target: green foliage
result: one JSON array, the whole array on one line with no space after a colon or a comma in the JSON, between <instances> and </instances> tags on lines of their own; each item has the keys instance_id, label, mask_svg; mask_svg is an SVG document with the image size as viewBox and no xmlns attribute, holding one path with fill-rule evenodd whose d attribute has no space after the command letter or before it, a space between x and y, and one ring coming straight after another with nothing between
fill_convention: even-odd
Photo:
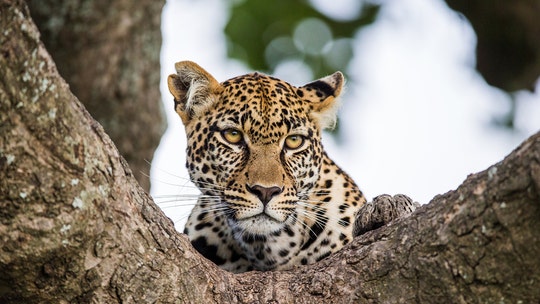
<instances>
[{"instance_id":1,"label":"green foliage","mask_svg":"<svg viewBox=\"0 0 540 304\"><path fill-rule=\"evenodd\" d=\"M253 0L235 2L231 8L230 17L225 29L227 38L229 56L247 63L251 68L272 73L279 64L288 60L298 60L304 62L312 71L314 79L339 70L345 71L353 55L352 42L352 37L359 28L372 23L375 19L379 10L379 6L365 3L358 12L357 17L351 20L337 20L330 18L312 7L308 1L296 0L277 0L273 1Z\"/></svg>"}]
</instances>

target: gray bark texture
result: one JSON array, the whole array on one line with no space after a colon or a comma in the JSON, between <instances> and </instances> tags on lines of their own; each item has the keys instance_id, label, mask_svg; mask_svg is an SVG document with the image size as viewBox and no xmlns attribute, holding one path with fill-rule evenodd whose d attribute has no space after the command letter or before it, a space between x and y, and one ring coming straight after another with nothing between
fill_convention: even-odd
<instances>
[{"instance_id":1,"label":"gray bark texture","mask_svg":"<svg viewBox=\"0 0 540 304\"><path fill-rule=\"evenodd\" d=\"M165 1L147 0L140 1L124 0L95 0L75 1L53 0L27 0L31 14L41 33L41 39L54 60L60 73L69 84L72 91L96 120L102 125L130 166L137 180L145 190L149 190L149 165L166 125L160 100L159 81L160 81L161 11Z\"/></svg>"},{"instance_id":2,"label":"gray bark texture","mask_svg":"<svg viewBox=\"0 0 540 304\"><path fill-rule=\"evenodd\" d=\"M0 303L521 303L539 303L540 297L540 133L528 139L502 161L479 173L470 175L458 189L436 197L428 204L420 207L410 216L359 236L343 250L316 264L296 268L289 271L251 272L235 275L221 270L198 254L184 235L177 232L170 221L136 182L132 173L101 126L94 121L60 76L52 59L39 39L39 34L23 1L0 0L0 201Z\"/></svg>"}]
</instances>

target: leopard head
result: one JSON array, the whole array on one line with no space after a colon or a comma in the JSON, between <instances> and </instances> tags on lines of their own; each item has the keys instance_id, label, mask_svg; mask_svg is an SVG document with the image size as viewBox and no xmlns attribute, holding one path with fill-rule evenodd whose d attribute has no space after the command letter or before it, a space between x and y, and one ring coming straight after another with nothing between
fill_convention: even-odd
<instances>
[{"instance_id":1,"label":"leopard head","mask_svg":"<svg viewBox=\"0 0 540 304\"><path fill-rule=\"evenodd\" d=\"M339 72L297 88L284 81L259 73L253 73L241 76L219 83L209 73L193 62L183 61L175 64L177 73L168 77L168 87L174 97L175 109L185 126L188 141L186 165L192 180L205 195L219 198L207 207L226 216L228 224L234 229L253 235L267 235L302 221L308 215L302 202L309 196L319 177L324 153L321 143L321 130L334 125L338 103L336 99L341 92L344 80L343 75Z\"/></svg>"}]
</instances>

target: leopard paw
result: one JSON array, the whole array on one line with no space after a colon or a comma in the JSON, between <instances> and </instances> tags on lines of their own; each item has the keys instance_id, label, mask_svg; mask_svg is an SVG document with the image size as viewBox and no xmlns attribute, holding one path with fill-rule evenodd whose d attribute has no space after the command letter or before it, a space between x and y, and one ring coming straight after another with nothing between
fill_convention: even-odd
<instances>
[{"instance_id":1,"label":"leopard paw","mask_svg":"<svg viewBox=\"0 0 540 304\"><path fill-rule=\"evenodd\" d=\"M401 194L394 195L394 196L385 194L375 197L372 202L365 203L358 212L355 223L353 235L357 236L378 228L387 224L395 219L406 217L419 207L419 203L414 201L408 196Z\"/></svg>"}]
</instances>

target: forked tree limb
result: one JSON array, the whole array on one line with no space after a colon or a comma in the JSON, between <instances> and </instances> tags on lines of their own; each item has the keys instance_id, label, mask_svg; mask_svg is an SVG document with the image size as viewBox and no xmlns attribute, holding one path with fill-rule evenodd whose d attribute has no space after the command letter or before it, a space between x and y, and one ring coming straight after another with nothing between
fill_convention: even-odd
<instances>
[{"instance_id":1,"label":"forked tree limb","mask_svg":"<svg viewBox=\"0 0 540 304\"><path fill-rule=\"evenodd\" d=\"M5 303L285 303L355 302L406 303L416 302L451 303L540 302L540 133L531 137L501 162L480 173L472 175L456 190L437 197L406 218L360 236L342 251L316 264L280 272L252 272L236 275L225 272L200 256L191 246L185 236L175 231L172 223L137 184L131 172L104 131L89 115L57 73L54 63L39 40L39 34L30 17L23 1L0 0L0 7L0 235L0 302Z\"/></svg>"}]
</instances>

